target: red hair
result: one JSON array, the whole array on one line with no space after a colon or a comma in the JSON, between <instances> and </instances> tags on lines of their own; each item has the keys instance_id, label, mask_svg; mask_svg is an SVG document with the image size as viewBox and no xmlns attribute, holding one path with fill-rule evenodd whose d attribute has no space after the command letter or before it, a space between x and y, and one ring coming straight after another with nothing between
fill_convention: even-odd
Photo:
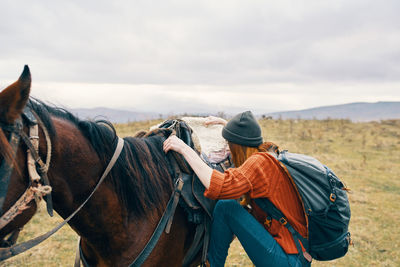
<instances>
[{"instance_id":1,"label":"red hair","mask_svg":"<svg viewBox=\"0 0 400 267\"><path fill-rule=\"evenodd\" d=\"M271 142L265 142L260 145L257 147L251 147L240 145L234 143L228 142L232 157L232 159L235 165L235 167L238 167L242 165L249 157L255 153L260 152L272 152L278 154L279 154L279 147L273 143Z\"/></svg>"},{"instance_id":2,"label":"red hair","mask_svg":"<svg viewBox=\"0 0 400 267\"><path fill-rule=\"evenodd\" d=\"M272 152L278 154L279 154L279 147L273 143L271 142L265 142L260 145L257 147L250 147L236 144L229 142L228 142L233 162L236 168L240 166L252 155L258 152ZM250 197L248 193L244 195L243 196L240 203L243 206L247 206L250 202Z\"/></svg>"}]
</instances>

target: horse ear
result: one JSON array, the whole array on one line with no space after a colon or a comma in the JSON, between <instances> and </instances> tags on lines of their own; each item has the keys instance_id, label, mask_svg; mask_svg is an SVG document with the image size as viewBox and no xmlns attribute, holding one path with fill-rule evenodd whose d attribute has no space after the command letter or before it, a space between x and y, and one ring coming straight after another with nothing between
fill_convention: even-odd
<instances>
[{"instance_id":1,"label":"horse ear","mask_svg":"<svg viewBox=\"0 0 400 267\"><path fill-rule=\"evenodd\" d=\"M21 75L18 80L3 90L0 94L0 121L5 123L12 124L18 117L22 112L29 98L30 89L31 85L31 76L29 68L26 64Z\"/></svg>"}]
</instances>

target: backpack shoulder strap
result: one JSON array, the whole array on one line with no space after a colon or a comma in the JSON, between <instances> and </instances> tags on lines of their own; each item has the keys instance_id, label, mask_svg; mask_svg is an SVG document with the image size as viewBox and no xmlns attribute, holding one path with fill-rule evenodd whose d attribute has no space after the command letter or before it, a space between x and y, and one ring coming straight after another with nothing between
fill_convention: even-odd
<instances>
[{"instance_id":1,"label":"backpack shoulder strap","mask_svg":"<svg viewBox=\"0 0 400 267\"><path fill-rule=\"evenodd\" d=\"M309 261L308 259L305 259L304 255L302 252L302 248L299 241L300 241L307 252L309 249L309 244L308 240L303 237L294 229L281 211L267 198L256 198L258 199L254 199L255 203L264 211L268 213L269 216L276 220L288 229L290 233L291 233L298 251L299 255L302 255L302 260Z\"/></svg>"}]
</instances>

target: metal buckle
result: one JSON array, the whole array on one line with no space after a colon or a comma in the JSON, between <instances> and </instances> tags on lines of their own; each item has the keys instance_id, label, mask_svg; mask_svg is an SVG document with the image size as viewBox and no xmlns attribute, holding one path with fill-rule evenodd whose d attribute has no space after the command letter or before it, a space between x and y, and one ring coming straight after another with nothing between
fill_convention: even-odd
<instances>
[{"instance_id":1,"label":"metal buckle","mask_svg":"<svg viewBox=\"0 0 400 267\"><path fill-rule=\"evenodd\" d=\"M180 177L176 180L175 185L175 191L177 192L181 192L181 191L183 187L184 183L181 177Z\"/></svg>"},{"instance_id":2,"label":"metal buckle","mask_svg":"<svg viewBox=\"0 0 400 267\"><path fill-rule=\"evenodd\" d=\"M332 194L331 192L330 197L331 202L335 202L336 198L336 196L333 192Z\"/></svg>"},{"instance_id":3,"label":"metal buckle","mask_svg":"<svg viewBox=\"0 0 400 267\"><path fill-rule=\"evenodd\" d=\"M283 217L282 216L279 220L279 221L282 225L286 225L287 224L287 220Z\"/></svg>"}]
</instances>

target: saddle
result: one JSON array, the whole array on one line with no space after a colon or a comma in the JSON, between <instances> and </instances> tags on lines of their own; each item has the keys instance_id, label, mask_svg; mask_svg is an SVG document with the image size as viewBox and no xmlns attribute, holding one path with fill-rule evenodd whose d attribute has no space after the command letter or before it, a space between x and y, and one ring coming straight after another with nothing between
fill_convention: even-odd
<instances>
[{"instance_id":1,"label":"saddle","mask_svg":"<svg viewBox=\"0 0 400 267\"><path fill-rule=\"evenodd\" d=\"M182 195L181 201L178 203L186 210L188 217L188 221L198 224L202 222L204 213L211 219L216 200L212 200L204 196L205 187L204 186L181 155L173 151L172 153L182 172L182 177L184 184L181 195ZM197 137L194 138L193 129L183 120L176 119L174 120L167 120L157 127L161 128L165 128L173 130L176 136L197 152L201 157L211 168L216 169L221 172L232 166L232 162L230 156L218 163L212 163L208 160L208 156L200 151L199 150L200 146L196 143Z\"/></svg>"},{"instance_id":2,"label":"saddle","mask_svg":"<svg viewBox=\"0 0 400 267\"><path fill-rule=\"evenodd\" d=\"M179 166L180 177L184 181L180 196L179 204L186 212L188 221L196 225L196 232L191 246L185 257L182 266L189 266L203 246L202 257L202 262L205 262L208 245L212 215L216 200L207 199L204 195L205 187L198 178L182 156L178 153L171 151L173 165ZM228 168L233 166L230 155L220 162L216 163L210 161L205 153L200 151L200 146L198 143L198 138L193 132L190 126L183 120L175 119L173 120L167 120L157 126L158 128L145 135L148 136L155 134L160 131L169 130L199 154L203 160L212 168L222 172Z\"/></svg>"}]
</instances>

